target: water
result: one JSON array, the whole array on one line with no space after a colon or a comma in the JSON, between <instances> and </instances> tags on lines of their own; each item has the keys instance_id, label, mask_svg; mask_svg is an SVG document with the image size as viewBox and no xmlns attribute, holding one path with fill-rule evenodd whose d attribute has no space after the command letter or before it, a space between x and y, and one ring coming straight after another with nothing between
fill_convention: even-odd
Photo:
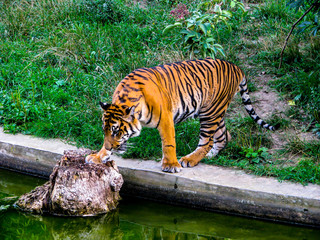
<instances>
[{"instance_id":1,"label":"water","mask_svg":"<svg viewBox=\"0 0 320 240\"><path fill-rule=\"evenodd\" d=\"M320 239L320 229L316 229L268 222L191 209L156 203L144 200L128 198L125 198L120 202L118 210L106 215L95 217L80 218L45 216L37 216L20 212L13 209L5 211L0 211L0 239L107 239L126 239L130 240L151 239L181 239L185 240L192 239L269 239ZM44 183L44 180L0 169L0 195L12 194L18 196L31 190L35 187Z\"/></svg>"}]
</instances>

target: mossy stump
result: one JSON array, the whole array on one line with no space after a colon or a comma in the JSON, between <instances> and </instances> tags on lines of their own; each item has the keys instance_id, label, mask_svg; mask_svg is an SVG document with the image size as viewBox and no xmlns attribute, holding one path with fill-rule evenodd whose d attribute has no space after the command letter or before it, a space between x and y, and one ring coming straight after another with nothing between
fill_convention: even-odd
<instances>
[{"instance_id":1,"label":"mossy stump","mask_svg":"<svg viewBox=\"0 0 320 240\"><path fill-rule=\"evenodd\" d=\"M21 196L16 203L16 206L23 210L38 214L47 213L56 215L77 216L91 216L106 213L116 208L120 199L119 191L123 183L123 179L114 161L109 161L104 164L85 164L85 156L92 153L90 150L70 150L64 152L64 156L58 162L51 173L49 181L30 192Z\"/></svg>"}]
</instances>

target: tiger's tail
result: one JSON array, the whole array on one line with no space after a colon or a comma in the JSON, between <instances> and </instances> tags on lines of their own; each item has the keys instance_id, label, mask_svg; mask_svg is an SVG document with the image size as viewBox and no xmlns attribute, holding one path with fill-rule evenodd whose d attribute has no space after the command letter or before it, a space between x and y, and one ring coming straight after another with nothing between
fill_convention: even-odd
<instances>
[{"instance_id":1,"label":"tiger's tail","mask_svg":"<svg viewBox=\"0 0 320 240\"><path fill-rule=\"evenodd\" d=\"M278 127L279 126L274 126L270 125L264 121L258 116L253 108L249 94L247 84L247 83L245 76L239 86L240 88L240 92L243 104L245 105L245 108L247 112L254 121L261 126L269 130L275 131Z\"/></svg>"}]
</instances>

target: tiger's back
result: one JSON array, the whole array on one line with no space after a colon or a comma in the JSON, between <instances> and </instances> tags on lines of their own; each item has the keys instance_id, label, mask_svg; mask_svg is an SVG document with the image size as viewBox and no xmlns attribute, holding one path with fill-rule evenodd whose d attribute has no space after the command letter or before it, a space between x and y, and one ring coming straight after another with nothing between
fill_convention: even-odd
<instances>
[{"instance_id":1,"label":"tiger's back","mask_svg":"<svg viewBox=\"0 0 320 240\"><path fill-rule=\"evenodd\" d=\"M169 106L174 115L174 123L178 123L188 118L202 116L206 115L206 113L216 107L218 115L222 113L231 101L234 94L238 91L240 82L244 75L240 68L233 64L225 61L208 58L203 60L193 60L158 66L151 68L144 68L135 70L124 79L122 81L117 88L113 97L113 104L119 104L136 105L135 100L145 98L146 109L144 109L143 114L149 116L148 118L141 118L147 127L150 123L150 112L154 112L154 98L158 99L157 104L165 104ZM161 111L157 114L152 114L153 119L160 116ZM231 79L229 75L235 75ZM223 102L218 100L223 98ZM127 101L123 101L126 97ZM151 127L157 127L152 125Z\"/></svg>"}]
</instances>

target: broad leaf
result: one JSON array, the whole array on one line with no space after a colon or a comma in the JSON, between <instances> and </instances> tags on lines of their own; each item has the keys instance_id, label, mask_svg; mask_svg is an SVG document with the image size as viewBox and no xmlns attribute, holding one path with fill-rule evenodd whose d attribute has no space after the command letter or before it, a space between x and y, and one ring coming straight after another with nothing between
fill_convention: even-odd
<instances>
[{"instance_id":1,"label":"broad leaf","mask_svg":"<svg viewBox=\"0 0 320 240\"><path fill-rule=\"evenodd\" d=\"M173 29L178 27L182 26L182 23L178 22L175 23L171 25L169 25L163 30L163 34L166 34Z\"/></svg>"}]
</instances>

